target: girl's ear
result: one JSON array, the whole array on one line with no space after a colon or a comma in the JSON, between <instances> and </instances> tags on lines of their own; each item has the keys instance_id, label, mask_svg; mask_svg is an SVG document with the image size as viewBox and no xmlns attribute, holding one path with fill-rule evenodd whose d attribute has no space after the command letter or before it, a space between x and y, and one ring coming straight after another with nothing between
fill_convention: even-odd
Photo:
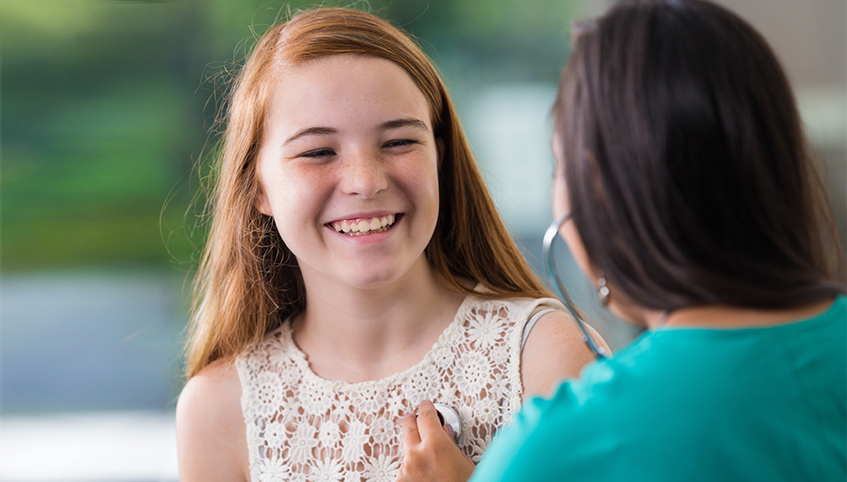
<instances>
[{"instance_id":1,"label":"girl's ear","mask_svg":"<svg viewBox=\"0 0 847 482\"><path fill-rule=\"evenodd\" d=\"M437 150L438 162L437 164L439 168L442 162L444 156L445 146L444 140L440 137L436 137L435 139Z\"/></svg>"},{"instance_id":2,"label":"girl's ear","mask_svg":"<svg viewBox=\"0 0 847 482\"><path fill-rule=\"evenodd\" d=\"M272 211L270 207L270 204L264 190L259 182L258 191L256 197L254 201L254 205L257 210L263 214L268 216L272 216Z\"/></svg>"}]
</instances>

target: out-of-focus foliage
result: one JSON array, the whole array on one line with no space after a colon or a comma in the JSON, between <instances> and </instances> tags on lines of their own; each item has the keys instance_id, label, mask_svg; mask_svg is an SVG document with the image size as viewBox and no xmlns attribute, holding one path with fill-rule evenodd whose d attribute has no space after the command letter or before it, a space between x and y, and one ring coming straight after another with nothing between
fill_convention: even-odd
<instances>
[{"instance_id":1,"label":"out-of-focus foliage","mask_svg":"<svg viewBox=\"0 0 847 482\"><path fill-rule=\"evenodd\" d=\"M209 153L216 139L209 132L228 78L220 73L233 70L265 28L300 8L311 8L315 2L282 2L216 0L167 2L84 0L8 0L0 4L0 29L3 47L2 244L4 270L97 265L163 265L167 263L190 263L202 238L194 223L200 209L189 205L199 186L194 164ZM414 34L450 80L474 84L501 81L540 80L554 82L567 50L566 24L574 14L574 4L564 1L534 0L374 0L367 2L322 4L348 6L376 13Z\"/></svg>"},{"instance_id":2,"label":"out-of-focus foliage","mask_svg":"<svg viewBox=\"0 0 847 482\"><path fill-rule=\"evenodd\" d=\"M141 264L168 262L168 255L160 235L160 213L169 192L189 170L192 154L203 142L203 129L194 93L197 77L191 41L185 42L190 10L181 4L146 5L133 2L39 1L4 2L0 15L3 19L3 265L6 270L60 265ZM185 257L187 243L174 245ZM169 222L180 223L176 211Z\"/></svg>"}]
</instances>

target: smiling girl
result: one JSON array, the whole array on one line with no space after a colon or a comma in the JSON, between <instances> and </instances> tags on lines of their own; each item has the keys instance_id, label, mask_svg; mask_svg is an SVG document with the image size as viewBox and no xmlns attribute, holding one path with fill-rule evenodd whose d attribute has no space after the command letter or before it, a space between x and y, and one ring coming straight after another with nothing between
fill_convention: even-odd
<instances>
[{"instance_id":1,"label":"smiling girl","mask_svg":"<svg viewBox=\"0 0 847 482\"><path fill-rule=\"evenodd\" d=\"M327 8L301 13L264 34L234 83L212 204L212 225L196 281L195 302L188 343L188 381L179 400L176 417L181 481L394 480L402 458L398 422L426 399L453 407L461 417L460 449L477 461L497 429L509 420L525 396L545 393L564 377L575 376L592 357L577 328L527 266L493 206L442 81L420 47L387 22L359 11Z\"/></svg>"}]
</instances>

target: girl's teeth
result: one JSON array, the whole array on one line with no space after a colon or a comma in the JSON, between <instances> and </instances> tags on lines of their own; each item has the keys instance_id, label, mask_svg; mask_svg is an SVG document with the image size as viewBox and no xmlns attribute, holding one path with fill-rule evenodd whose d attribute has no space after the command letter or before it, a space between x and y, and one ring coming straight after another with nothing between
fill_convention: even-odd
<instances>
[{"instance_id":1,"label":"girl's teeth","mask_svg":"<svg viewBox=\"0 0 847 482\"><path fill-rule=\"evenodd\" d=\"M351 221L345 221L333 223L332 227L338 232L350 235L357 235L353 233L366 234L372 232L381 232L387 229L394 224L395 216L392 214L379 218L375 217L369 220Z\"/></svg>"}]
</instances>

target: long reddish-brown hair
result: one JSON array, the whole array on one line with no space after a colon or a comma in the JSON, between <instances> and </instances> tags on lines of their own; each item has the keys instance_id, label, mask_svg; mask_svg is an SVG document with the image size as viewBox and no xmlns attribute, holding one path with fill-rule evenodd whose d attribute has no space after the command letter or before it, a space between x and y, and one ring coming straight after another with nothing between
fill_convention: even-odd
<instances>
[{"instance_id":1,"label":"long reddish-brown hair","mask_svg":"<svg viewBox=\"0 0 847 482\"><path fill-rule=\"evenodd\" d=\"M384 58L402 67L419 87L429 104L435 136L443 140L444 152L439 171L440 208L436 229L424 253L432 267L458 292L469 293L462 280L480 283L491 291L491 297L551 296L521 255L493 205L445 87L432 63L414 41L389 23L370 14L350 9L324 8L299 13L287 21L272 27L262 36L234 82L228 102L222 146L216 160L214 185L210 198L211 227L194 285L194 296L187 348L187 373L190 378L214 360L235 357L262 339L271 329L305 309L304 284L296 260L280 238L271 217L263 215L254 206L259 184L256 177L256 159L262 140L267 105L277 76L286 68L328 56L346 54Z\"/></svg>"}]
</instances>

